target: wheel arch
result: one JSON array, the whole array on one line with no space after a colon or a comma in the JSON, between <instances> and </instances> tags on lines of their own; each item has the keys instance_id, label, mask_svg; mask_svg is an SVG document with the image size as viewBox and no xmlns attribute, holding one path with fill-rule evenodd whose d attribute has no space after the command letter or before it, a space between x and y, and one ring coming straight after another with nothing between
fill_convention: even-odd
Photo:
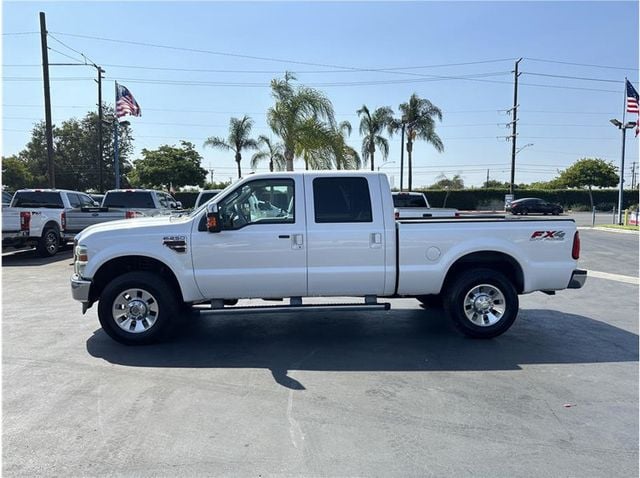
<instances>
[{"instance_id":1,"label":"wheel arch","mask_svg":"<svg viewBox=\"0 0 640 478\"><path fill-rule=\"evenodd\" d=\"M445 277L442 290L444 291L452 280L460 274L471 268L490 268L500 272L508 278L513 284L518 294L521 294L524 290L524 275L522 267L514 257L506 253L495 251L476 251L465 255L457 259L449 268Z\"/></svg>"},{"instance_id":2,"label":"wheel arch","mask_svg":"<svg viewBox=\"0 0 640 478\"><path fill-rule=\"evenodd\" d=\"M41 232L41 236L45 234L43 233L48 229L54 229L60 236L61 230L61 229L58 223L54 220L48 220L43 226Z\"/></svg>"},{"instance_id":3,"label":"wheel arch","mask_svg":"<svg viewBox=\"0 0 640 478\"><path fill-rule=\"evenodd\" d=\"M129 255L118 257L111 259L100 266L93 276L89 298L91 302L98 301L104 289L109 282L118 276L128 272L142 271L154 272L162 276L177 293L180 300L183 301L183 294L178 280L175 274L171 268L160 260L151 257L140 255Z\"/></svg>"}]
</instances>

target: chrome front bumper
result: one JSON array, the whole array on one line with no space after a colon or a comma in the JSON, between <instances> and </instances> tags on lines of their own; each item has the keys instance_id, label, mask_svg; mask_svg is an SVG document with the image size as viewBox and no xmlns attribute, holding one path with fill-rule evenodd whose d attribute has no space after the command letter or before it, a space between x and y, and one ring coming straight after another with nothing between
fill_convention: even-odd
<instances>
[{"instance_id":1,"label":"chrome front bumper","mask_svg":"<svg viewBox=\"0 0 640 478\"><path fill-rule=\"evenodd\" d=\"M89 298L90 289L91 285L91 281L83 279L77 274L73 274L71 278L71 287L72 295L73 299L79 301L83 303L83 314L91 305Z\"/></svg>"},{"instance_id":2,"label":"chrome front bumper","mask_svg":"<svg viewBox=\"0 0 640 478\"><path fill-rule=\"evenodd\" d=\"M582 288L586 281L587 277L587 271L585 270L577 269L573 271L568 287L570 289L577 289Z\"/></svg>"}]
</instances>

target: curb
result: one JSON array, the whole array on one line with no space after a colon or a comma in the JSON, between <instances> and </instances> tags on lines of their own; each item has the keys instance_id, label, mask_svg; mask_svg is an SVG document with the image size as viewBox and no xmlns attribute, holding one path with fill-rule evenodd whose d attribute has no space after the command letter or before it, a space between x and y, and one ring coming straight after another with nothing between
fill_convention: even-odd
<instances>
[{"instance_id":1,"label":"curb","mask_svg":"<svg viewBox=\"0 0 640 478\"><path fill-rule=\"evenodd\" d=\"M636 231L619 229L611 228L607 228L595 226L594 227L588 226L581 226L576 229L581 230L595 230L600 231L617 233L626 234L632 234L639 235L640 231Z\"/></svg>"}]
</instances>

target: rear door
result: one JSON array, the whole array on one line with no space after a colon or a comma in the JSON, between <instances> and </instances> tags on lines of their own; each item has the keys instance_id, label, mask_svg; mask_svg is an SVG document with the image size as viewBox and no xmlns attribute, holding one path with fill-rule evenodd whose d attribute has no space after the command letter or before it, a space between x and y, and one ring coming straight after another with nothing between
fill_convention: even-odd
<instances>
[{"instance_id":1,"label":"rear door","mask_svg":"<svg viewBox=\"0 0 640 478\"><path fill-rule=\"evenodd\" d=\"M374 294L383 295L385 283L385 238L384 221L382 208L373 206L382 204L380 186L378 177L348 175L350 176L305 176L305 186L307 217L308 277L308 292L310 296L319 295L337 296Z\"/></svg>"}]
</instances>

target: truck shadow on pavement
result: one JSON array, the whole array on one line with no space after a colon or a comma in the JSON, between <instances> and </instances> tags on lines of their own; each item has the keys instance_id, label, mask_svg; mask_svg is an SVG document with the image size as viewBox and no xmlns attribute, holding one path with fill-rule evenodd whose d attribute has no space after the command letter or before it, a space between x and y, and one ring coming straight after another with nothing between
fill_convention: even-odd
<instances>
[{"instance_id":1,"label":"truck shadow on pavement","mask_svg":"<svg viewBox=\"0 0 640 478\"><path fill-rule=\"evenodd\" d=\"M34 266L45 265L63 261L68 261L70 264L73 260L72 246L67 246L60 249L57 254L51 257L44 258L37 255L35 249L26 249L16 250L13 252L3 252L2 257L2 267Z\"/></svg>"},{"instance_id":2,"label":"truck shadow on pavement","mask_svg":"<svg viewBox=\"0 0 640 478\"><path fill-rule=\"evenodd\" d=\"M627 362L638 362L638 335L587 317L546 309L523 310L513 327L503 336L490 340L476 340L460 335L439 310L395 310L388 312L362 312L346 314L339 312L259 316L195 317L171 342L151 346L129 347L114 342L100 328L87 341L87 350L93 356L113 364L136 367L217 368L262 368L270 370L276 382L289 389L302 390L305 386L287 375L289 370L322 371L411 371L422 372L445 371L488 371L520 370L522 365Z\"/></svg>"}]
</instances>

